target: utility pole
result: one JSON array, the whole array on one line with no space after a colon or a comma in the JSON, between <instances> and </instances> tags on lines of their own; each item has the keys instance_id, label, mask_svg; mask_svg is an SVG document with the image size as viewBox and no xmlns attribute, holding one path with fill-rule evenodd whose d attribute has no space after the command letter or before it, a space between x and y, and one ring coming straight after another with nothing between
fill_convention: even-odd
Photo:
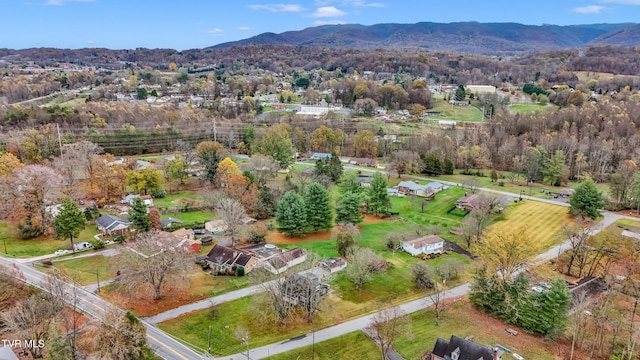
<instances>
[{"instance_id":1,"label":"utility pole","mask_svg":"<svg viewBox=\"0 0 640 360\"><path fill-rule=\"evenodd\" d=\"M207 355L210 356L211 352L211 325L209 325L208 332L208 348Z\"/></svg>"},{"instance_id":2,"label":"utility pole","mask_svg":"<svg viewBox=\"0 0 640 360\"><path fill-rule=\"evenodd\" d=\"M60 155L61 159L63 155L62 153L62 149L61 138L60 132L59 125L60 124L56 123L58 139L59 145Z\"/></svg>"},{"instance_id":3,"label":"utility pole","mask_svg":"<svg viewBox=\"0 0 640 360\"><path fill-rule=\"evenodd\" d=\"M100 292L99 274L99 270L96 270L97 287L97 288L96 292Z\"/></svg>"},{"instance_id":4,"label":"utility pole","mask_svg":"<svg viewBox=\"0 0 640 360\"><path fill-rule=\"evenodd\" d=\"M214 116L213 121L213 127L214 137L214 141L217 141L217 133L216 120Z\"/></svg>"}]
</instances>

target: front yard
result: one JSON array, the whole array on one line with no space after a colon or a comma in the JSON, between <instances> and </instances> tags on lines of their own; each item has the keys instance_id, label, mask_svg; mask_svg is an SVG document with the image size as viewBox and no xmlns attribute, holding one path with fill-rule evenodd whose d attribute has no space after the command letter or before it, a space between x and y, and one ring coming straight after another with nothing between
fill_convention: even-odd
<instances>
[{"instance_id":1,"label":"front yard","mask_svg":"<svg viewBox=\"0 0 640 360\"><path fill-rule=\"evenodd\" d=\"M67 240L57 240L51 235L25 240L19 239L14 237L11 232L10 225L8 222L0 222L0 237L2 241L0 244L0 252L4 254L6 245L6 254L13 257L31 257L52 254L57 250L64 249L71 249L71 243ZM97 233L96 227L92 225L88 225L81 233L78 239L74 239L75 244L82 241L95 241L94 237Z\"/></svg>"}]
</instances>

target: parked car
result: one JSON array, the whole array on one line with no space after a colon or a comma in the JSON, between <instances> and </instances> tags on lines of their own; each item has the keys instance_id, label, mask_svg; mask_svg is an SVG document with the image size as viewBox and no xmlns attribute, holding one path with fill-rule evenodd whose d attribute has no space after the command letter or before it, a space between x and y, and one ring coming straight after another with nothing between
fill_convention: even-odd
<instances>
[{"instance_id":1,"label":"parked car","mask_svg":"<svg viewBox=\"0 0 640 360\"><path fill-rule=\"evenodd\" d=\"M544 289L542 287L536 286L534 286L530 289L535 292L540 293L544 292Z\"/></svg>"},{"instance_id":2,"label":"parked car","mask_svg":"<svg viewBox=\"0 0 640 360\"><path fill-rule=\"evenodd\" d=\"M537 284L540 288L541 287L548 290L551 289L551 285L545 282L540 282Z\"/></svg>"},{"instance_id":3,"label":"parked car","mask_svg":"<svg viewBox=\"0 0 640 360\"><path fill-rule=\"evenodd\" d=\"M198 236L202 236L207 234L206 230L204 229L194 229L193 232L194 230L194 235Z\"/></svg>"},{"instance_id":4,"label":"parked car","mask_svg":"<svg viewBox=\"0 0 640 360\"><path fill-rule=\"evenodd\" d=\"M75 251L79 251L86 250L93 248L93 245L88 242L84 241L86 242L82 242L75 244L74 243L74 247Z\"/></svg>"},{"instance_id":5,"label":"parked car","mask_svg":"<svg viewBox=\"0 0 640 360\"><path fill-rule=\"evenodd\" d=\"M54 253L54 255L62 255L67 254L71 251L68 250L63 249L59 250L56 250Z\"/></svg>"}]
</instances>

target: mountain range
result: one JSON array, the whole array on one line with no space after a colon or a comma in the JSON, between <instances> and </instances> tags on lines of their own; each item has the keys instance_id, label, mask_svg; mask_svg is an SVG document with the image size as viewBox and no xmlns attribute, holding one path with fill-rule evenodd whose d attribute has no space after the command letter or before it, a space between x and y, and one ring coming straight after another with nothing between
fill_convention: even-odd
<instances>
[{"instance_id":1,"label":"mountain range","mask_svg":"<svg viewBox=\"0 0 640 360\"><path fill-rule=\"evenodd\" d=\"M640 24L634 23L570 25L563 26L553 25L527 25L515 23L492 23L464 22L446 23L420 22L413 24L402 24L394 23L367 25L348 24L344 25L327 25L312 27L297 31L289 31L278 34L269 32L260 34L246 39L218 44L210 48L222 49L237 46L274 44L302 46L341 47L366 49L385 48L419 48L431 50L445 50L463 53L490 54L502 53L510 54L583 47L597 45L640 46Z\"/></svg>"}]
</instances>

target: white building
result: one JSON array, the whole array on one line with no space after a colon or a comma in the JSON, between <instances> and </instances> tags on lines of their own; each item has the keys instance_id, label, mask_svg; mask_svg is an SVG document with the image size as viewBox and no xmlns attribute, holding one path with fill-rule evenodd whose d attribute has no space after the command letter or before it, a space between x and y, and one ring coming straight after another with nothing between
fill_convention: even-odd
<instances>
[{"instance_id":1,"label":"white building","mask_svg":"<svg viewBox=\"0 0 640 360\"><path fill-rule=\"evenodd\" d=\"M436 235L429 235L408 240L402 241L402 246L403 250L409 253L413 256L417 256L421 254L427 255L434 254L442 254L444 251L444 240Z\"/></svg>"}]
</instances>

